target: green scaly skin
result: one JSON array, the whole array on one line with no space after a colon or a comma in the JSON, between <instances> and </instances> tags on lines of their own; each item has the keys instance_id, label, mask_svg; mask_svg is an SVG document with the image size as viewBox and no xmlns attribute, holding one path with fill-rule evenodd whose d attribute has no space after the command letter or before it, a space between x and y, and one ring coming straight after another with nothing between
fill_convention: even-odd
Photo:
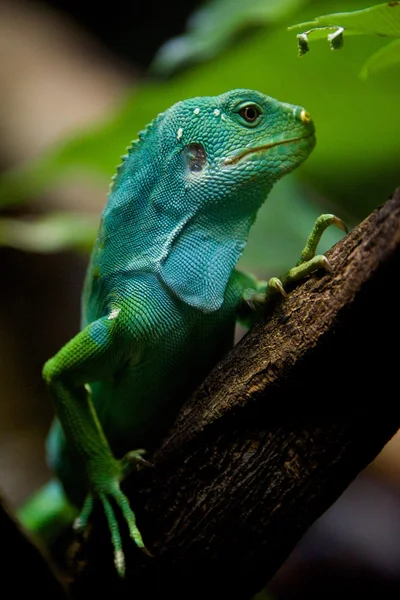
<instances>
[{"instance_id":1,"label":"green scaly skin","mask_svg":"<svg viewBox=\"0 0 400 600\"><path fill-rule=\"evenodd\" d=\"M313 256L323 229L331 223L341 226L341 222L331 215L322 216L312 232L299 264L281 280L274 278L267 284L234 269L247 241L249 230L275 181L305 161L315 145L314 124L303 108L279 102L256 91L237 89L216 97L200 97L177 103L155 119L132 144L115 177L88 268L82 302L82 330L45 364L44 376L53 397L57 417L49 437L49 459L71 503L81 508L74 528L84 530L95 502L101 502L110 527L116 567L121 576L125 571L125 562L115 510L121 510L135 544L144 550L144 542L136 524L134 513L119 484L137 461L141 461L143 451L131 452L136 448L154 449L173 421L181 405L232 345L237 315L249 324L255 319L251 307L277 291L284 293L283 285L328 264L324 256Z\"/></svg>"}]
</instances>

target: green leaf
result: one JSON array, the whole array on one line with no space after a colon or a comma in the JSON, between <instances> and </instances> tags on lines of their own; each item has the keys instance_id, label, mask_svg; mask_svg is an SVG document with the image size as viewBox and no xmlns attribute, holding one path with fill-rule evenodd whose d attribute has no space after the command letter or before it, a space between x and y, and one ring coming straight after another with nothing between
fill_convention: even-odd
<instances>
[{"instance_id":1,"label":"green leaf","mask_svg":"<svg viewBox=\"0 0 400 600\"><path fill-rule=\"evenodd\" d=\"M6 218L0 219L0 245L33 252L46 253L69 250L87 253L92 247L96 235L99 219L88 215L69 213L51 213L46 216L30 220Z\"/></svg>"},{"instance_id":2,"label":"green leaf","mask_svg":"<svg viewBox=\"0 0 400 600\"><path fill-rule=\"evenodd\" d=\"M151 72L159 74L168 75L185 65L195 62L203 62L212 58L222 51L235 36L251 28L275 24L290 16L303 5L307 4L310 0L254 0L246 2L239 0L212 0L193 13L187 24L187 33L169 40L160 49L156 55L150 68Z\"/></svg>"},{"instance_id":3,"label":"green leaf","mask_svg":"<svg viewBox=\"0 0 400 600\"><path fill-rule=\"evenodd\" d=\"M400 2L391 2L377 5L361 10L344 13L334 13L317 17L312 21L305 22L291 26L289 30L299 29L306 30L297 35L299 54L301 56L309 51L309 37L311 34L313 39L318 39L327 38L332 50L340 49L343 45L343 31L348 35L355 35L364 34L394 37L400 36Z\"/></svg>"},{"instance_id":4,"label":"green leaf","mask_svg":"<svg viewBox=\"0 0 400 600\"><path fill-rule=\"evenodd\" d=\"M390 67L400 63L400 40L396 40L384 46L369 57L363 66L359 76L363 79L366 79L369 75Z\"/></svg>"},{"instance_id":5,"label":"green leaf","mask_svg":"<svg viewBox=\"0 0 400 600\"><path fill-rule=\"evenodd\" d=\"M325 28L342 27L347 33L356 34L372 34L382 36L400 36L400 2L396 1L377 5L365 9L349 12L335 13L317 17L312 21L305 22L291 26L289 30L300 29L304 30L318 28L315 32L316 36L319 37L319 27Z\"/></svg>"}]
</instances>

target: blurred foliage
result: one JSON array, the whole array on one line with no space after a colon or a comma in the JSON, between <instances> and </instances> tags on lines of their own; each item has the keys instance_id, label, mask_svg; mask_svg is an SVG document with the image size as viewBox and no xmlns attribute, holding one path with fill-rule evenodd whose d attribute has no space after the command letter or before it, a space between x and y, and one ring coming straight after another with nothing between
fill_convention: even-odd
<instances>
[{"instance_id":1,"label":"blurred foliage","mask_svg":"<svg viewBox=\"0 0 400 600\"><path fill-rule=\"evenodd\" d=\"M309 50L309 37L311 33L313 39L328 39L331 49L340 49L343 45L343 34L350 35L357 35L361 34L400 38L400 2L391 2L373 6L362 10L344 13L338 13L320 16L311 21L290 27L289 30L296 29L309 29L297 35L299 46L300 57ZM362 68L360 77L365 78L369 75L400 62L400 39L383 47L370 56Z\"/></svg>"},{"instance_id":2,"label":"blurred foliage","mask_svg":"<svg viewBox=\"0 0 400 600\"><path fill-rule=\"evenodd\" d=\"M317 10L334 12L343 8L343 0L296 1L250 0L246 3L230 0L215 0L198 13L203 16L184 38L190 60L198 59L199 53L209 60L186 69L167 80L145 80L106 121L67 140L30 163L4 174L0 181L0 204L4 206L20 205L66 178L78 177L82 172L103 180L105 188L125 147L154 116L178 100L192 96L217 94L236 87L254 88L282 100L303 105L311 112L316 124L318 143L312 155L301 168L278 184L260 213L243 260L247 266L276 274L276 268L286 269L295 262L315 217L322 212L335 212L350 225L364 217L378 204L384 201L399 183L400 145L399 95L400 89L400 73L398 65L363 82L357 75L367 54L382 49L384 39L356 35L348 39L345 51L338 53L315 52L302 59L297 57L295 35L286 28L295 22L308 21ZM88 226L86 234L76 242L75 224L63 229L57 215L44 222L46 227L57 224L61 242L57 245L53 238L53 248L90 247L94 229ZM3 219L0 243L24 247L15 222L11 220L8 234ZM52 249L42 235L43 245L32 229L31 240L36 239L36 250ZM346 10L364 9L364 0L346 2ZM208 35L212 51L207 55L201 48ZM324 245L331 243L336 234L327 232ZM33 222L20 225L34 227ZM74 219L79 225L80 216ZM208 15L208 27L204 15Z\"/></svg>"},{"instance_id":3,"label":"blurred foliage","mask_svg":"<svg viewBox=\"0 0 400 600\"><path fill-rule=\"evenodd\" d=\"M0 219L0 245L11 247L26 251L45 253L56 252L62 250L71 250L88 253L91 249L97 231L99 219L93 217L89 215L70 213L58 213L54 212L38 218L28 220L8 218Z\"/></svg>"},{"instance_id":4,"label":"blurred foliage","mask_svg":"<svg viewBox=\"0 0 400 600\"><path fill-rule=\"evenodd\" d=\"M191 63L204 62L216 56L221 52L241 34L251 29L280 23L304 5L308 4L309 0L254 0L247 2L240 0L215 0L206 4L194 12L187 24L187 32L180 36L173 38L161 47L157 53L149 70L157 74L168 75Z\"/></svg>"}]
</instances>

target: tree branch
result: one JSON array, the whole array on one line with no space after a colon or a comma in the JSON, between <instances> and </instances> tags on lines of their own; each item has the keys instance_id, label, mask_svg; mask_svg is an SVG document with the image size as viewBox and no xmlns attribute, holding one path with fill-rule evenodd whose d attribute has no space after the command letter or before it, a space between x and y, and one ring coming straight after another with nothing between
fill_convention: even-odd
<instances>
[{"instance_id":1,"label":"tree branch","mask_svg":"<svg viewBox=\"0 0 400 600\"><path fill-rule=\"evenodd\" d=\"M143 557L128 538L124 544L128 561L128 576L120 583L114 575L108 530L100 513L84 550L87 554L87 567L75 580L74 590L80 598L107 589L119 598L151 598L162 597L244 600L260 589L277 570L304 532L335 500L400 427L400 414L391 390L397 388L398 356L392 350L400 334L397 294L393 285L400 271L400 189L392 198L327 253L334 270L333 274L317 274L298 287L283 301L278 302L272 315L261 321L212 372L195 395L183 408L172 431L153 458L155 468L145 468L128 479L125 487L138 517L138 524L154 557Z\"/></svg>"}]
</instances>

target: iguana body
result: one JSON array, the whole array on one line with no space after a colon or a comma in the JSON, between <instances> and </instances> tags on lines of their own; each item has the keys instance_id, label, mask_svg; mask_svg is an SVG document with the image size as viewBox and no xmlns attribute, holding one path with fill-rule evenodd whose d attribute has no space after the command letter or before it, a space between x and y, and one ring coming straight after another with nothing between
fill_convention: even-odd
<instances>
[{"instance_id":1,"label":"iguana body","mask_svg":"<svg viewBox=\"0 0 400 600\"><path fill-rule=\"evenodd\" d=\"M114 510L119 505L137 546L144 546L131 509L119 486L132 461L141 457L137 454L124 455L137 448L150 449L159 442L185 400L232 345L236 319L247 298L264 294L266 286L234 270L258 211L275 182L306 159L315 145L314 126L304 109L276 101L258 92L238 89L216 97L201 97L179 102L157 117L131 146L115 178L104 212L85 281L82 308L82 330L44 365L44 376L53 395L57 418L50 436L50 461L70 500L82 507L77 527L85 527L95 501L102 502L110 526L118 571L124 573L124 558ZM306 265L293 272L293 278L311 269ZM314 255L316 242L313 238L310 257ZM314 267L322 266L321 258Z\"/></svg>"}]
</instances>

